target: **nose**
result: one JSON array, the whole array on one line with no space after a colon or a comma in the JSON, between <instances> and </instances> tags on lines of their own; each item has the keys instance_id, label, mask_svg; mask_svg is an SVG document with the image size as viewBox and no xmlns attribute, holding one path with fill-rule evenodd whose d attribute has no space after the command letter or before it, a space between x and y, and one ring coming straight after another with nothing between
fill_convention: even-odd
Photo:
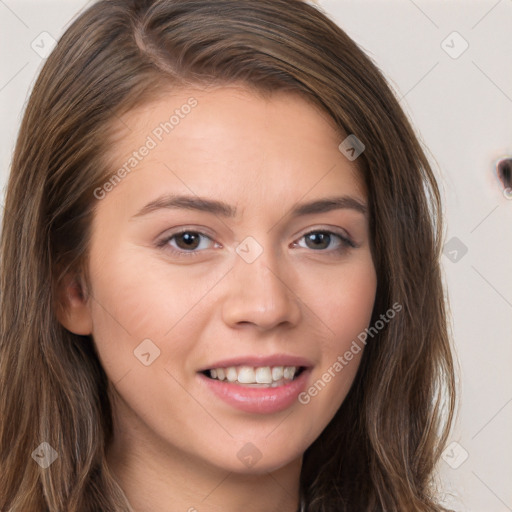
<instances>
[{"instance_id":1,"label":"nose","mask_svg":"<svg viewBox=\"0 0 512 512\"><path fill-rule=\"evenodd\" d=\"M251 263L236 255L233 269L229 274L229 281L225 300L223 301L222 314L224 322L231 327L238 327L249 323L261 330L268 330L280 325L294 326L298 324L301 316L300 299L296 294L285 277L283 272L278 270L284 265L278 263L271 251L265 249L261 255Z\"/></svg>"}]
</instances>

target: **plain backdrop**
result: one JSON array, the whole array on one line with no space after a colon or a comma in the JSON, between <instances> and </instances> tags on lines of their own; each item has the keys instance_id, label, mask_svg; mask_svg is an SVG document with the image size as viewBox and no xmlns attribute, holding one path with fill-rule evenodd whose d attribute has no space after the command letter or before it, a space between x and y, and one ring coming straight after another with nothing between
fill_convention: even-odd
<instances>
[{"instance_id":1,"label":"plain backdrop","mask_svg":"<svg viewBox=\"0 0 512 512\"><path fill-rule=\"evenodd\" d=\"M487 1L427 0L369 1L319 0L319 4L363 49L383 72L413 124L436 171L443 194L446 215L445 252L442 258L448 297L451 307L451 324L460 367L459 384L461 390L458 421L439 467L446 502L457 511L502 512L512 511L512 381L510 369L512 361L512 201L503 194L494 171L496 159L512 153L512 0ZM91 2L83 0L48 1L0 0L0 188L5 187L17 132L26 100L53 38L58 39L74 17Z\"/></svg>"}]
</instances>

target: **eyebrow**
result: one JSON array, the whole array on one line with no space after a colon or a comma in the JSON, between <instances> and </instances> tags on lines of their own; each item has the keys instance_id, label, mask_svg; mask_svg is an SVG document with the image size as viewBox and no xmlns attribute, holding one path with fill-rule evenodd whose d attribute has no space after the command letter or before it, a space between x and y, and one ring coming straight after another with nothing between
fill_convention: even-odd
<instances>
[{"instance_id":1,"label":"eyebrow","mask_svg":"<svg viewBox=\"0 0 512 512\"><path fill-rule=\"evenodd\" d=\"M167 194L161 196L147 204L131 218L135 218L143 216L161 209L185 209L205 212L220 216L227 218L232 218L236 217L237 209L229 204L216 200L196 196L178 195L171 195ZM329 197L309 202L296 205L291 212L291 216L295 217L300 216L323 213L338 209L350 209L360 213L366 216L368 210L366 205L354 197L345 195L337 197Z\"/></svg>"}]
</instances>

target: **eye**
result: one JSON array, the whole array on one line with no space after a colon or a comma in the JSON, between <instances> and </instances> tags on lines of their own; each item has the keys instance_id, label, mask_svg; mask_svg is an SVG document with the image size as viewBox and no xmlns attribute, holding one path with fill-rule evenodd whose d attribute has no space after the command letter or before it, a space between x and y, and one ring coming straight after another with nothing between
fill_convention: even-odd
<instances>
[{"instance_id":1,"label":"eye","mask_svg":"<svg viewBox=\"0 0 512 512\"><path fill-rule=\"evenodd\" d=\"M353 241L344 235L327 230L317 230L309 232L302 236L299 240L305 239L305 248L312 249L316 251L329 252L342 252L349 247L354 248L356 246ZM294 243L304 248L304 245ZM328 248L328 251L324 250Z\"/></svg>"},{"instance_id":2,"label":"eye","mask_svg":"<svg viewBox=\"0 0 512 512\"><path fill-rule=\"evenodd\" d=\"M208 249L209 247L207 241L212 241L210 237L203 233L190 230L183 230L173 234L164 238L157 243L158 248L168 249L173 253L182 256L194 256L198 253L200 249Z\"/></svg>"}]
</instances>

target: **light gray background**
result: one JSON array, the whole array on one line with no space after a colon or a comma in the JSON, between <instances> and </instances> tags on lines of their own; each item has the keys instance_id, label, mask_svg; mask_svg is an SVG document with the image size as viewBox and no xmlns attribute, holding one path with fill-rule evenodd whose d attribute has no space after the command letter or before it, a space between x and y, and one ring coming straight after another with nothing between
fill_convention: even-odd
<instances>
[{"instance_id":1,"label":"light gray background","mask_svg":"<svg viewBox=\"0 0 512 512\"><path fill-rule=\"evenodd\" d=\"M493 171L495 159L512 152L512 0L487 1L427 0L368 1L318 0L320 4L367 53L384 73L411 119L438 175L444 198L447 224L446 242L451 241L442 260L452 313L453 335L461 367L459 382L461 392L458 422L451 437L452 445L445 453L439 468L447 503L458 511L491 512L512 511L512 379L510 369L512 361L512 201L504 196ZM84 0L48 1L0 0L0 105L2 120L0 124L0 187L5 187L13 148L24 104L44 60L32 47L43 53L51 37L58 39L74 17L89 3ZM467 43L468 49L457 56ZM460 250L465 245L467 254Z\"/></svg>"}]
</instances>

